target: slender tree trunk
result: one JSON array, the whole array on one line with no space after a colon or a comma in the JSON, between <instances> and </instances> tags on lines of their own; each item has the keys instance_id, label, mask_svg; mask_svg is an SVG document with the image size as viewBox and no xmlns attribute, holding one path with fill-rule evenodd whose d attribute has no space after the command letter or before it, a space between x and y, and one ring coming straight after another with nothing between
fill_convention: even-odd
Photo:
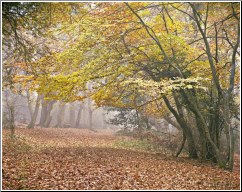
<instances>
[{"instance_id":1,"label":"slender tree trunk","mask_svg":"<svg viewBox=\"0 0 242 192\"><path fill-rule=\"evenodd\" d=\"M145 120L146 120L146 129L148 130L152 129L151 128L149 124L149 118L147 116Z\"/></svg>"},{"instance_id":2,"label":"slender tree trunk","mask_svg":"<svg viewBox=\"0 0 242 192\"><path fill-rule=\"evenodd\" d=\"M234 153L235 139L233 131L233 130L230 126L230 133L229 131L230 141L230 149L229 158L228 167L231 171L233 170L234 162Z\"/></svg>"},{"instance_id":3,"label":"slender tree trunk","mask_svg":"<svg viewBox=\"0 0 242 192\"><path fill-rule=\"evenodd\" d=\"M31 119L32 121L33 113L34 113L33 110L31 102L30 94L28 90L26 90L27 96L28 107Z\"/></svg>"},{"instance_id":4,"label":"slender tree trunk","mask_svg":"<svg viewBox=\"0 0 242 192\"><path fill-rule=\"evenodd\" d=\"M102 128L105 129L106 128L106 124L105 117L105 113L106 112L102 111L102 123L103 121Z\"/></svg>"},{"instance_id":5,"label":"slender tree trunk","mask_svg":"<svg viewBox=\"0 0 242 192\"><path fill-rule=\"evenodd\" d=\"M9 120L11 133L10 134L12 139L14 137L15 133L15 108L14 104L10 104L9 109Z\"/></svg>"},{"instance_id":6,"label":"slender tree trunk","mask_svg":"<svg viewBox=\"0 0 242 192\"><path fill-rule=\"evenodd\" d=\"M186 136L184 132L183 133L183 139L180 147L175 156L176 157L178 157L182 151L184 147L186 140Z\"/></svg>"},{"instance_id":7,"label":"slender tree trunk","mask_svg":"<svg viewBox=\"0 0 242 192\"><path fill-rule=\"evenodd\" d=\"M80 121L83 108L83 104L81 103L79 107L78 113L76 118L75 127L78 128L80 124Z\"/></svg>"},{"instance_id":8,"label":"slender tree trunk","mask_svg":"<svg viewBox=\"0 0 242 192\"><path fill-rule=\"evenodd\" d=\"M135 108L137 122L138 130L141 131L140 119L138 110L136 109Z\"/></svg>"},{"instance_id":9,"label":"slender tree trunk","mask_svg":"<svg viewBox=\"0 0 242 192\"><path fill-rule=\"evenodd\" d=\"M182 129L178 123L174 121L168 116L164 116L164 119L170 124L175 127L179 130L183 130Z\"/></svg>"},{"instance_id":10,"label":"slender tree trunk","mask_svg":"<svg viewBox=\"0 0 242 192\"><path fill-rule=\"evenodd\" d=\"M73 104L74 103L69 103L69 123L71 127L75 127L76 124L75 111Z\"/></svg>"},{"instance_id":11,"label":"slender tree trunk","mask_svg":"<svg viewBox=\"0 0 242 192\"><path fill-rule=\"evenodd\" d=\"M93 112L91 104L92 106L91 101L91 100L92 99L88 98L88 112L89 116L88 123L89 129L93 129L92 119L93 115Z\"/></svg>"},{"instance_id":12,"label":"slender tree trunk","mask_svg":"<svg viewBox=\"0 0 242 192\"><path fill-rule=\"evenodd\" d=\"M92 129L93 127L92 123L92 119L93 111L91 110L89 110L89 129Z\"/></svg>"}]
</instances>

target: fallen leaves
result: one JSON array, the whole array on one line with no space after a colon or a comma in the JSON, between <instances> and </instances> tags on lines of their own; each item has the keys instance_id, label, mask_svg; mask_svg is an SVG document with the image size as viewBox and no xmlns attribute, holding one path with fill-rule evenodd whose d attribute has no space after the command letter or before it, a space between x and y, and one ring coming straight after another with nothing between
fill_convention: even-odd
<instances>
[{"instance_id":1,"label":"fallen leaves","mask_svg":"<svg viewBox=\"0 0 242 192\"><path fill-rule=\"evenodd\" d=\"M194 190L199 189L215 189L219 190L226 189L239 189L240 184L239 173L238 171L232 173L218 168L211 165L205 165L196 161L192 161L186 158L180 158L176 159L150 153L118 148L113 144L123 139L109 133L104 134L91 132L87 130L73 129L58 129L51 128L47 129L35 129L31 130L25 129L16 129L17 139L12 143L3 131L3 190L20 189L71 190L90 190L147 189L161 189L166 190L170 189L175 190L190 189Z\"/></svg>"}]
</instances>

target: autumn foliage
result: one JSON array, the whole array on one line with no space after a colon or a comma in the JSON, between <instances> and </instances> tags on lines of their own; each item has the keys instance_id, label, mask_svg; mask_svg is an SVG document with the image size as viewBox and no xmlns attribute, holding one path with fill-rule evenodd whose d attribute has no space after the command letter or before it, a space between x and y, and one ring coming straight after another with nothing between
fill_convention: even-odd
<instances>
[{"instance_id":1,"label":"autumn foliage","mask_svg":"<svg viewBox=\"0 0 242 192\"><path fill-rule=\"evenodd\" d=\"M95 134L85 137L76 130L78 136L61 129L58 134L55 129L43 130L18 130L20 137L12 143L5 137L4 144L4 185L6 189L17 188L38 189L162 189L238 189L238 175L206 165L206 161L233 172L235 162L235 144L239 134L240 114L240 2L229 2L75 2L34 2L12 3L4 2L2 7L3 57L3 91L26 96L29 102L32 95L34 102L34 111L29 104L30 120L28 128L35 128L40 106L42 111L39 126L48 128L52 122L52 106L58 102L60 111L65 103L78 102L80 117L83 100L97 108L111 107L117 110L127 109L135 112L136 125L130 129L137 129L140 134L143 129L153 129L149 124L149 119L162 119L175 126L181 136L177 144L181 147L176 153L177 158L185 150L187 156L194 160L181 162L173 159L163 159L155 155L113 148L113 142L119 138L111 136L96 138ZM146 127L142 125L142 118L146 120ZM60 122L55 127L63 127ZM58 120L64 115L59 113ZM11 119L14 125L13 111ZM205 164L200 165L195 159ZM93 111L89 110L90 118ZM81 124L77 118L76 124ZM25 177L32 178L25 181ZM14 161L15 154L18 160ZM14 136L14 126L12 132Z\"/></svg>"}]
</instances>

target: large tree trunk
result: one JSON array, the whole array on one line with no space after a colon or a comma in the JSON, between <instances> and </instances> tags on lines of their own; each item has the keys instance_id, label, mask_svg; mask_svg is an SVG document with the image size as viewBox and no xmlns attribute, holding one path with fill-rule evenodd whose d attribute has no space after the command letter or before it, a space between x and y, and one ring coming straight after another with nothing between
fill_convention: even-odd
<instances>
[{"instance_id":1,"label":"large tree trunk","mask_svg":"<svg viewBox=\"0 0 242 192\"><path fill-rule=\"evenodd\" d=\"M199 139L198 141L200 145L199 144L200 148L200 159L203 160L207 159L208 157L208 150L210 153L212 149L212 147L209 151L207 147L208 147L208 143L206 139L206 135L204 131L204 128L201 126L203 126L199 118L194 118L196 119L196 123L199 134ZM215 158L215 156L213 155L212 156L211 158ZM213 160L217 161L215 159ZM215 154L213 153L211 154Z\"/></svg>"},{"instance_id":2,"label":"large tree trunk","mask_svg":"<svg viewBox=\"0 0 242 192\"><path fill-rule=\"evenodd\" d=\"M47 101L43 98L41 102L41 115L39 125L42 127L44 127L44 124L46 120L47 116L47 106L48 108L47 103L49 101Z\"/></svg>"},{"instance_id":3,"label":"large tree trunk","mask_svg":"<svg viewBox=\"0 0 242 192\"><path fill-rule=\"evenodd\" d=\"M64 124L64 119L65 109L65 105L63 102L62 104L60 100L59 103L57 117L57 123L55 127L62 128L64 127L63 122Z\"/></svg>"},{"instance_id":4,"label":"large tree trunk","mask_svg":"<svg viewBox=\"0 0 242 192\"><path fill-rule=\"evenodd\" d=\"M53 107L53 106L56 101L49 101L47 106L47 110L46 119L44 123L44 127L48 128L50 125L52 118L51 114Z\"/></svg>"},{"instance_id":5,"label":"large tree trunk","mask_svg":"<svg viewBox=\"0 0 242 192\"><path fill-rule=\"evenodd\" d=\"M221 118L218 111L219 111L216 103L213 107L213 109L210 113L211 115L209 119L209 131L211 135L211 137L214 142L219 149L220 149L220 143L221 129L220 125L221 123ZM215 153L212 150L212 148L208 141L206 145L207 149L206 159L210 159L214 162L216 163L217 162Z\"/></svg>"},{"instance_id":6,"label":"large tree trunk","mask_svg":"<svg viewBox=\"0 0 242 192\"><path fill-rule=\"evenodd\" d=\"M28 126L26 127L31 128L33 128L35 124L38 114L40 105L40 100L44 97L41 95L42 96L38 95L36 101L35 108L32 118L31 116L31 120Z\"/></svg>"},{"instance_id":7,"label":"large tree trunk","mask_svg":"<svg viewBox=\"0 0 242 192\"><path fill-rule=\"evenodd\" d=\"M192 133L189 127L187 126L189 125L186 125L185 121L181 119L180 122L181 127L183 127L183 130L187 139L188 148L189 156L190 158L194 158L194 159L198 158L197 150L196 147L194 138Z\"/></svg>"},{"instance_id":8,"label":"large tree trunk","mask_svg":"<svg viewBox=\"0 0 242 192\"><path fill-rule=\"evenodd\" d=\"M51 113L53 106L53 104L57 101L49 101L42 99L42 105L41 116L39 125L42 127L49 127L51 120L52 120Z\"/></svg>"},{"instance_id":9,"label":"large tree trunk","mask_svg":"<svg viewBox=\"0 0 242 192\"><path fill-rule=\"evenodd\" d=\"M202 129L203 130L200 130L202 136L203 132L205 135L204 139L208 142L211 147L211 148L214 153L216 157L216 161L218 162L219 166L224 167L225 165L225 164L222 158L220 151L218 147L211 137L211 136L208 125L207 124L205 120L205 118L202 113L201 110L198 105L196 101L196 97L195 99L194 96L188 92L185 94L183 90L182 93L184 97L186 100L187 104L188 104L190 109L194 114L196 118L199 122L200 126L198 127Z\"/></svg>"},{"instance_id":10,"label":"large tree trunk","mask_svg":"<svg viewBox=\"0 0 242 192\"><path fill-rule=\"evenodd\" d=\"M231 123L231 117L232 119L230 112L229 99L229 95L226 93L225 92L223 100L222 113L224 121L224 125L226 137L227 143L227 157L228 167L231 171L233 169L234 153L234 143L235 139L232 126Z\"/></svg>"},{"instance_id":11,"label":"large tree trunk","mask_svg":"<svg viewBox=\"0 0 242 192\"><path fill-rule=\"evenodd\" d=\"M182 111L180 109L180 116L176 111L171 105L167 97L163 96L163 100L164 100L167 106L170 111L174 116L179 124L179 125L183 130L185 135L186 135L188 147L189 157L192 158L198 158L197 150L195 144L194 138L191 130L184 119L182 115ZM176 104L179 110L180 107L178 101L176 101Z\"/></svg>"}]
</instances>

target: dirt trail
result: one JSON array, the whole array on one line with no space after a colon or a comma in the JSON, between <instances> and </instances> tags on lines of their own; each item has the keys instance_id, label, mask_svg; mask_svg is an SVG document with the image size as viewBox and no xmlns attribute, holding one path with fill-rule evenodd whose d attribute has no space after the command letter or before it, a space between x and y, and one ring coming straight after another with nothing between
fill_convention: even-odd
<instances>
[{"instance_id":1,"label":"dirt trail","mask_svg":"<svg viewBox=\"0 0 242 192\"><path fill-rule=\"evenodd\" d=\"M174 189L221 189L239 189L240 184L239 173L238 171L232 173L218 168L214 166L201 164L196 161L192 161L185 158L174 159L163 156L150 153L118 148L114 142L129 138L114 136L111 131L99 132L94 132L87 130L74 129L70 128L66 129L57 129L53 128L43 129L34 129L30 130L21 128L16 130L17 139L13 142L8 139L6 131L3 131L3 189L40 189L52 189L59 190L63 189L70 190L84 190L107 189L111 190L120 189Z\"/></svg>"}]
</instances>

